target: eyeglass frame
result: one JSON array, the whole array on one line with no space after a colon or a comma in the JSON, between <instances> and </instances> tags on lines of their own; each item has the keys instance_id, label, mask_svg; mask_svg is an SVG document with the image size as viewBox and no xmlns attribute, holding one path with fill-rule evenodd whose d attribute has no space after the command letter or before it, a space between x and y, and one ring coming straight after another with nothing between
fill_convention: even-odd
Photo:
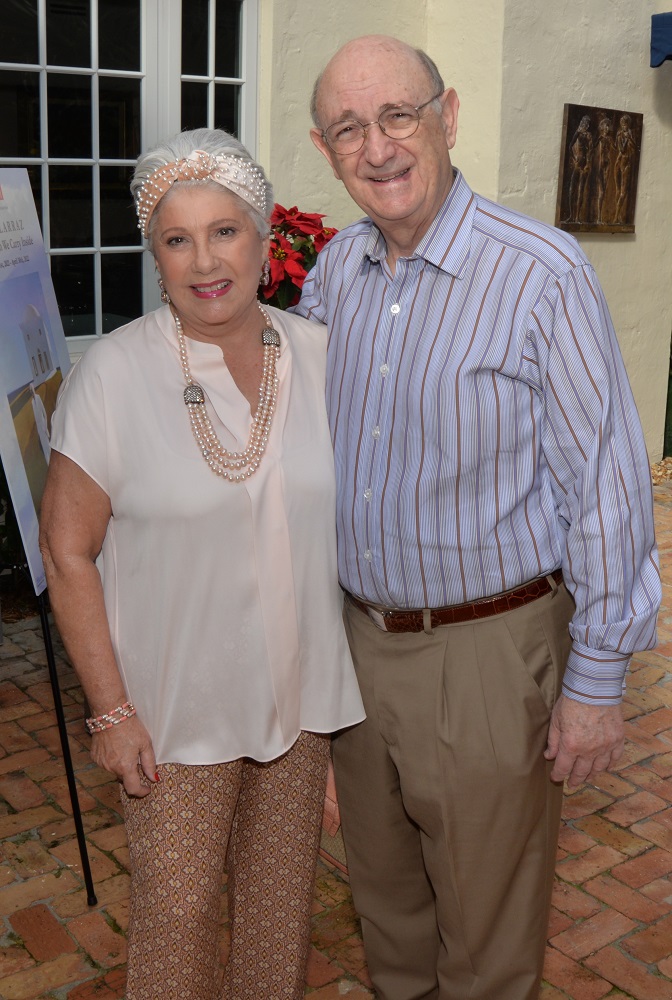
<instances>
[{"instance_id":1,"label":"eyeglass frame","mask_svg":"<svg viewBox=\"0 0 672 1000\"><path fill-rule=\"evenodd\" d=\"M341 119L331 123L327 128L321 131L321 137L331 151L341 156L351 155L362 150L368 134L368 130L371 125L377 124L383 134L395 141L400 141L411 137L417 132L421 119L419 112L442 96L443 90L425 102L416 107L402 103L390 105L374 120L366 123L362 123L354 118ZM405 136L396 137L386 132L379 120L387 113L401 107L410 107L416 114L416 124L414 130ZM361 145L354 149L344 152L333 147L330 142L327 135L328 131L335 126L346 122L351 122L361 128L363 133Z\"/></svg>"}]
</instances>

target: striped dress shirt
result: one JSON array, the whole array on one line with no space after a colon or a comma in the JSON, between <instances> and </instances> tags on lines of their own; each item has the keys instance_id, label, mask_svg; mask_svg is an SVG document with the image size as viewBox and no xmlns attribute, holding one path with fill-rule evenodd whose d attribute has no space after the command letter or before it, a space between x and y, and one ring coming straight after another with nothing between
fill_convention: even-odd
<instances>
[{"instance_id":1,"label":"striped dress shirt","mask_svg":"<svg viewBox=\"0 0 672 1000\"><path fill-rule=\"evenodd\" d=\"M430 608L472 601L507 590L561 567L577 608L570 626L572 648L565 676L565 694L589 703L617 704L631 652L656 645L656 619L661 593L653 526L651 475L639 419L604 296L591 265L573 237L474 194L458 170L439 214L411 257L398 259L394 275L387 266L385 238L368 218L345 228L326 246L305 283L298 313L328 324L327 402L337 469L339 573L342 587L365 600L391 608Z\"/></svg>"}]
</instances>

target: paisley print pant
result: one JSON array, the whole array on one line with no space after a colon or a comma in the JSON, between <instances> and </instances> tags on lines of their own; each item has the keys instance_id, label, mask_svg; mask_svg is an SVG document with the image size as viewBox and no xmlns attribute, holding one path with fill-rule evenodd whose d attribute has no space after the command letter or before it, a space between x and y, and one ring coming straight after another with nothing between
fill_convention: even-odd
<instances>
[{"instance_id":1,"label":"paisley print pant","mask_svg":"<svg viewBox=\"0 0 672 1000\"><path fill-rule=\"evenodd\" d=\"M319 840L330 741L324 736L303 732L286 755L265 764L246 759L215 765L161 764L160 781L146 798L130 798L122 792L130 854L132 875L126 1000L299 1000L304 996L315 866ZM231 932L231 947L222 985L218 928L224 870L228 870L228 901Z\"/></svg>"}]
</instances>

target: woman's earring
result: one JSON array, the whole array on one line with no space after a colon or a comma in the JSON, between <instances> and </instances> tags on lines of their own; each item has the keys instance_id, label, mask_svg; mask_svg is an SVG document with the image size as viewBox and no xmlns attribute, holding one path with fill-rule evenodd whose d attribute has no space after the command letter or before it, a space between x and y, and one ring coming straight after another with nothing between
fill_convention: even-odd
<instances>
[{"instance_id":1,"label":"woman's earring","mask_svg":"<svg viewBox=\"0 0 672 1000\"><path fill-rule=\"evenodd\" d=\"M159 275L157 279L160 290L160 297L163 304L170 304L170 298L168 293L165 287L161 276Z\"/></svg>"},{"instance_id":2,"label":"woman's earring","mask_svg":"<svg viewBox=\"0 0 672 1000\"><path fill-rule=\"evenodd\" d=\"M268 260L263 263L260 280L260 285L264 286L268 286L270 282L270 264Z\"/></svg>"}]
</instances>

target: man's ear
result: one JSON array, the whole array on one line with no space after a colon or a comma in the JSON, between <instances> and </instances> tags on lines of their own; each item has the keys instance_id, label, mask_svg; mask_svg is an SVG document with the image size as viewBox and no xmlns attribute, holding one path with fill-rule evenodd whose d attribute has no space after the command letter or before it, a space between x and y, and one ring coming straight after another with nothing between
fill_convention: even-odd
<instances>
[{"instance_id":1,"label":"man's ear","mask_svg":"<svg viewBox=\"0 0 672 1000\"><path fill-rule=\"evenodd\" d=\"M452 150L456 141L459 104L459 98L454 88L447 88L439 99L442 107L442 115L448 148Z\"/></svg>"},{"instance_id":2,"label":"man's ear","mask_svg":"<svg viewBox=\"0 0 672 1000\"><path fill-rule=\"evenodd\" d=\"M341 174L338 168L338 161L336 156L323 138L322 133L318 128L311 128L310 133L311 140L316 147L328 161L336 178L342 180Z\"/></svg>"}]
</instances>

